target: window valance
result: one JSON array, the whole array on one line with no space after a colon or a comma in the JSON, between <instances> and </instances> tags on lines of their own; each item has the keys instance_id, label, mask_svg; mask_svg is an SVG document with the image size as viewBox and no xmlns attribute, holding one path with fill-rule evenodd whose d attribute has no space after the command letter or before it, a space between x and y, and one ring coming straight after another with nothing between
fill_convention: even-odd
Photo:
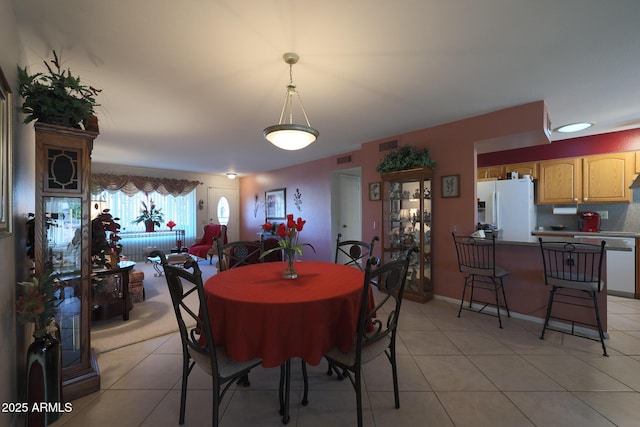
<instances>
[{"instance_id":1,"label":"window valance","mask_svg":"<svg viewBox=\"0 0 640 427\"><path fill-rule=\"evenodd\" d=\"M179 179L161 178L127 175L120 175L93 173L91 179L92 193L98 193L104 190L113 191L119 190L130 196L140 192L150 193L155 191L160 194L165 195L170 194L174 196L186 195L196 188L202 182Z\"/></svg>"}]
</instances>

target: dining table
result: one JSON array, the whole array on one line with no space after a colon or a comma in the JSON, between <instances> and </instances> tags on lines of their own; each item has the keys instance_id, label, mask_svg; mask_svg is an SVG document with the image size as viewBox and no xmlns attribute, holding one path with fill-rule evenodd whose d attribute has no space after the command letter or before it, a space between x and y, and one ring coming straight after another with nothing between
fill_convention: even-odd
<instances>
[{"instance_id":1,"label":"dining table","mask_svg":"<svg viewBox=\"0 0 640 427\"><path fill-rule=\"evenodd\" d=\"M358 268L334 263L314 261L301 261L294 264L299 277L292 279L282 278L286 263L280 262L259 263L223 271L209 278L205 284L205 293L214 339L217 345L224 345L228 358L237 361L245 361L260 357L264 368L282 367L284 374L284 386L281 379L281 412L284 424L289 421L290 364L291 358L299 358L311 365L318 365L326 353L334 347L346 353L354 343L363 289L364 273ZM306 393L302 403L307 404Z\"/></svg>"}]
</instances>

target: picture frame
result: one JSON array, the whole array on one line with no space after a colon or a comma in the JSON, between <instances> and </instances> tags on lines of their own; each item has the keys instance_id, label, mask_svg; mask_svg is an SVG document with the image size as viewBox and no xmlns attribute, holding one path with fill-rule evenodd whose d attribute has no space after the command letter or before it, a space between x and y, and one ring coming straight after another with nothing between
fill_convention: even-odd
<instances>
[{"instance_id":1,"label":"picture frame","mask_svg":"<svg viewBox=\"0 0 640 427\"><path fill-rule=\"evenodd\" d=\"M460 185L459 181L461 175L457 174L453 175L442 176L441 180L442 184L442 188L441 189L443 198L453 198L460 197Z\"/></svg>"},{"instance_id":2,"label":"picture frame","mask_svg":"<svg viewBox=\"0 0 640 427\"><path fill-rule=\"evenodd\" d=\"M12 119L11 111L12 107L10 87L1 69L0 70L0 238L12 235L12 131L11 127Z\"/></svg>"},{"instance_id":3,"label":"picture frame","mask_svg":"<svg viewBox=\"0 0 640 427\"><path fill-rule=\"evenodd\" d=\"M286 219L286 188L280 188L278 189L270 190L265 192L265 216L267 221L276 220L282 220Z\"/></svg>"},{"instance_id":4,"label":"picture frame","mask_svg":"<svg viewBox=\"0 0 640 427\"><path fill-rule=\"evenodd\" d=\"M376 201L381 200L381 182L371 182L373 183L369 183L369 200L372 201Z\"/></svg>"}]
</instances>

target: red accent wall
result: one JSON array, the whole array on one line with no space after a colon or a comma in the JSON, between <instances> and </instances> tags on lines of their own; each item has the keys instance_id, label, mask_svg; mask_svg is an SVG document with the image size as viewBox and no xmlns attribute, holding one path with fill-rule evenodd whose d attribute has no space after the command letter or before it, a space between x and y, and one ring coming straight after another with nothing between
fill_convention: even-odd
<instances>
[{"instance_id":1,"label":"red accent wall","mask_svg":"<svg viewBox=\"0 0 640 427\"><path fill-rule=\"evenodd\" d=\"M578 138L573 138L542 145L478 155L478 167L482 167L498 165L572 157L628 151L640 150L640 129L629 130Z\"/></svg>"}]
</instances>

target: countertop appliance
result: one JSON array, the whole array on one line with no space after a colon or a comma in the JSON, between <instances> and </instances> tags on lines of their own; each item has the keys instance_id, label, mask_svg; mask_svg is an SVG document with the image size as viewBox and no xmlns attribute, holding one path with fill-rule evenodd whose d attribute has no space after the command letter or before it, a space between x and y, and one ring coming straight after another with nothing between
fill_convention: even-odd
<instances>
[{"instance_id":1,"label":"countertop appliance","mask_svg":"<svg viewBox=\"0 0 640 427\"><path fill-rule=\"evenodd\" d=\"M600 215L596 212L589 211L585 211L578 214L579 229L582 232L600 232Z\"/></svg>"},{"instance_id":2,"label":"countertop appliance","mask_svg":"<svg viewBox=\"0 0 640 427\"><path fill-rule=\"evenodd\" d=\"M534 183L529 179L511 179L509 180L487 181L477 183L477 195L479 207L484 201L484 209L478 208L478 222L482 224L491 224L501 231L501 235L504 240L519 241L529 241L536 224L536 213L534 193Z\"/></svg>"}]
</instances>

